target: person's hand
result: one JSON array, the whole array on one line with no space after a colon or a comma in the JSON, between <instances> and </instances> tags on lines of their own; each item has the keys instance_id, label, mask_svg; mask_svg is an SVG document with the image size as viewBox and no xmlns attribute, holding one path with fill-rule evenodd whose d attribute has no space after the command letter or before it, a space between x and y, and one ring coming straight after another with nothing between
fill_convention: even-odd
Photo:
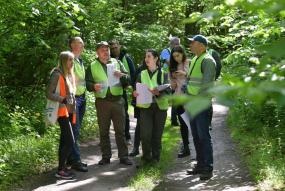
<instances>
[{"instance_id":1,"label":"person's hand","mask_svg":"<svg viewBox=\"0 0 285 191\"><path fill-rule=\"evenodd\" d=\"M173 88L173 90L177 88L177 83L173 81L172 80L170 85L172 90Z\"/></svg>"},{"instance_id":2,"label":"person's hand","mask_svg":"<svg viewBox=\"0 0 285 191\"><path fill-rule=\"evenodd\" d=\"M158 96L160 94L157 88L151 89L153 90L149 89L149 90L153 95Z\"/></svg>"},{"instance_id":3,"label":"person's hand","mask_svg":"<svg viewBox=\"0 0 285 191\"><path fill-rule=\"evenodd\" d=\"M96 92L100 92L102 90L103 86L103 85L99 83L95 83L97 84L94 84L94 88Z\"/></svg>"},{"instance_id":4,"label":"person's hand","mask_svg":"<svg viewBox=\"0 0 285 191\"><path fill-rule=\"evenodd\" d=\"M186 72L181 70L178 70L174 72L174 76L177 77L186 76Z\"/></svg>"},{"instance_id":5,"label":"person's hand","mask_svg":"<svg viewBox=\"0 0 285 191\"><path fill-rule=\"evenodd\" d=\"M67 100L68 99L64 98L61 103L63 104L67 104Z\"/></svg>"},{"instance_id":6,"label":"person's hand","mask_svg":"<svg viewBox=\"0 0 285 191\"><path fill-rule=\"evenodd\" d=\"M114 76L118 78L120 78L125 75L127 75L117 70L115 71L114 72Z\"/></svg>"},{"instance_id":7,"label":"person's hand","mask_svg":"<svg viewBox=\"0 0 285 191\"><path fill-rule=\"evenodd\" d=\"M132 95L134 96L132 97L136 97L140 95L136 92L138 91L133 91Z\"/></svg>"}]
</instances>

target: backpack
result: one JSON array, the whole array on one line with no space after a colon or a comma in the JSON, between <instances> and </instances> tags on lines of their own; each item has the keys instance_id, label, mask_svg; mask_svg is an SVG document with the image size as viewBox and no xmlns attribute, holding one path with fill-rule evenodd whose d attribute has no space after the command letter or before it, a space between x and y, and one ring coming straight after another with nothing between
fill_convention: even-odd
<instances>
[{"instance_id":1,"label":"backpack","mask_svg":"<svg viewBox=\"0 0 285 191\"><path fill-rule=\"evenodd\" d=\"M215 80L216 80L220 77L222 66L221 62L220 55L216 50L210 49L209 48L208 52L214 59L216 63L216 73Z\"/></svg>"},{"instance_id":2,"label":"backpack","mask_svg":"<svg viewBox=\"0 0 285 191\"><path fill-rule=\"evenodd\" d=\"M59 102L55 101L54 101L47 99L47 103L44 111L45 118L45 122L46 126L53 125L57 122L58 114ZM55 93L59 94L60 90L59 87L60 89L60 80L58 80L58 81Z\"/></svg>"}]
</instances>

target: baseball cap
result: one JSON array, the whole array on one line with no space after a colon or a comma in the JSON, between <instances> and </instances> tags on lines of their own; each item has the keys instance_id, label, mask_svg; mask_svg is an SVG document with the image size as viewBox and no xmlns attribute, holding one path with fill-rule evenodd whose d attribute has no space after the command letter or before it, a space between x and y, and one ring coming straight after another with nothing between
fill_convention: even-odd
<instances>
[{"instance_id":1,"label":"baseball cap","mask_svg":"<svg viewBox=\"0 0 285 191\"><path fill-rule=\"evenodd\" d=\"M206 47L208 45L208 41L206 37L202 35L196 35L192 38L187 38L190 42L195 41L199 42L205 45Z\"/></svg>"},{"instance_id":2,"label":"baseball cap","mask_svg":"<svg viewBox=\"0 0 285 191\"><path fill-rule=\"evenodd\" d=\"M104 41L102 41L96 44L96 50L103 46L105 46L109 47L109 46L108 42Z\"/></svg>"}]
</instances>

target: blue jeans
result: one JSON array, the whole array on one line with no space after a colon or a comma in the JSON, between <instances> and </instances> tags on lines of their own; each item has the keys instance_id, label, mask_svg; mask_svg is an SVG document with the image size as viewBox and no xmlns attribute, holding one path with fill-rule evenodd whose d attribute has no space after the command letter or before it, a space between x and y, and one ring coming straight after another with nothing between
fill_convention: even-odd
<instances>
[{"instance_id":1,"label":"blue jeans","mask_svg":"<svg viewBox=\"0 0 285 191\"><path fill-rule=\"evenodd\" d=\"M73 163L81 161L79 145L78 146L78 141L80 133L80 128L82 123L86 108L86 103L85 94L78 96L76 96L76 124L71 126L73 127L72 128L74 136L75 142L73 146L73 148L68 160L69 163Z\"/></svg>"},{"instance_id":2,"label":"blue jeans","mask_svg":"<svg viewBox=\"0 0 285 191\"><path fill-rule=\"evenodd\" d=\"M213 150L210 132L209 133L209 129L211 122L211 114L212 106L210 106L210 107L200 113L190 120L191 129L193 138L194 146L195 146L197 163L198 167L200 167L208 171L212 171L213 169Z\"/></svg>"}]
</instances>

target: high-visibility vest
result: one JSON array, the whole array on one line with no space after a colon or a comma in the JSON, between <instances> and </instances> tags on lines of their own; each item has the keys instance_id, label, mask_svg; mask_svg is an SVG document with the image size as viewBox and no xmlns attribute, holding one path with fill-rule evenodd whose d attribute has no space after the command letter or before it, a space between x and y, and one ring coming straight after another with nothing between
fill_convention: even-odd
<instances>
[{"instance_id":1,"label":"high-visibility vest","mask_svg":"<svg viewBox=\"0 0 285 191\"><path fill-rule=\"evenodd\" d=\"M203 74L201 70L203 60L206 58L214 59L206 52L204 53L198 57L196 55L191 61L191 63L189 68L189 72L188 74L189 80L187 88L189 94L192 95L198 95L200 92L202 86L202 82Z\"/></svg>"},{"instance_id":2,"label":"high-visibility vest","mask_svg":"<svg viewBox=\"0 0 285 191\"><path fill-rule=\"evenodd\" d=\"M60 90L59 94L61 97L65 97L67 96L66 91L65 81L63 76L61 75L60 74L59 80ZM68 117L69 115L67 108L65 104L59 104L58 113L58 117ZM76 122L76 114L74 111L72 118L72 123L75 124Z\"/></svg>"},{"instance_id":3,"label":"high-visibility vest","mask_svg":"<svg viewBox=\"0 0 285 191\"><path fill-rule=\"evenodd\" d=\"M122 59L122 63L127 71L130 76L130 70L128 62L126 58L126 55L124 55Z\"/></svg>"},{"instance_id":4,"label":"high-visibility vest","mask_svg":"<svg viewBox=\"0 0 285 191\"><path fill-rule=\"evenodd\" d=\"M154 75L153 75L151 79L147 70L143 70L141 73L141 83L145 84L151 89L153 89L157 87L158 85L158 81L157 77L158 75L158 71L156 71ZM168 99L164 96L160 97L162 98L155 98L155 100L160 110L167 110L168 108ZM136 106L140 108L148 108L152 105L150 104L137 104ZM164 72L162 71L161 79L161 83L165 82L164 81Z\"/></svg>"},{"instance_id":5,"label":"high-visibility vest","mask_svg":"<svg viewBox=\"0 0 285 191\"><path fill-rule=\"evenodd\" d=\"M91 63L91 70L92 76L95 82L104 84L106 86L108 83L108 78L106 73L100 62L96 59L95 61ZM117 85L109 88L112 95L116 96L123 95L123 89L121 83L120 83ZM101 91L99 92L95 92L95 97L98 98L105 98L107 94L108 88L109 87L103 87ZM115 68L118 70L120 70L120 65L118 61L115 59L113 58L112 57L108 63L109 64L115 64Z\"/></svg>"},{"instance_id":6,"label":"high-visibility vest","mask_svg":"<svg viewBox=\"0 0 285 191\"><path fill-rule=\"evenodd\" d=\"M83 64L82 65L78 59L74 59L73 64L74 62L74 70L76 85L76 95L78 96L84 94L86 90L85 74L85 70Z\"/></svg>"}]
</instances>

